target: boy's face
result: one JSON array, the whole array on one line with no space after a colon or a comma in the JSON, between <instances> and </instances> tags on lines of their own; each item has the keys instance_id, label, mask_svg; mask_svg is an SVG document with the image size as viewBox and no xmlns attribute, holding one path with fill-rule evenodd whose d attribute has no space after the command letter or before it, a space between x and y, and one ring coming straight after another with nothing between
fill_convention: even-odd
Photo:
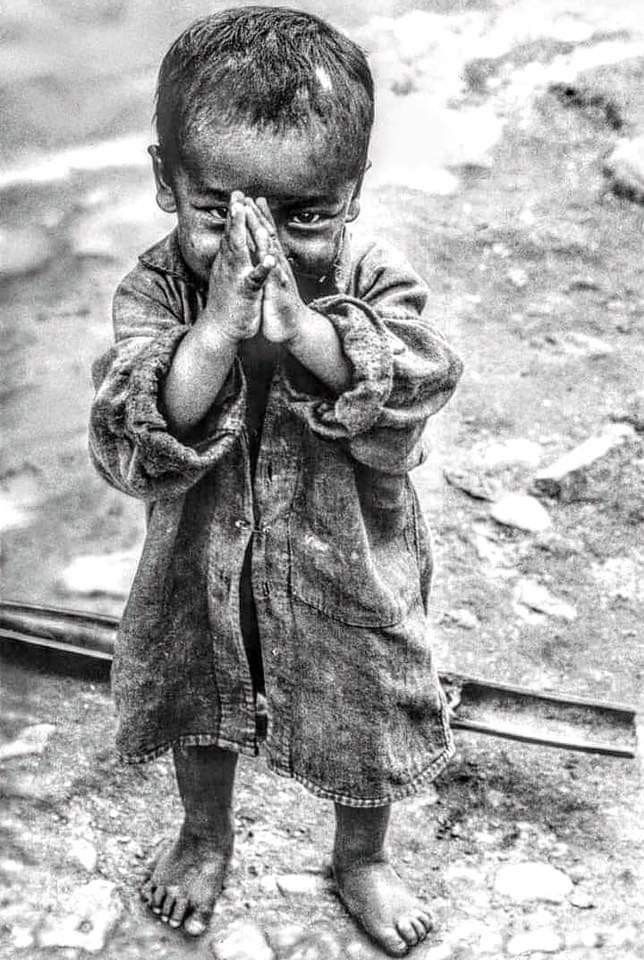
<instances>
[{"instance_id":1,"label":"boy's face","mask_svg":"<svg viewBox=\"0 0 644 960\"><path fill-rule=\"evenodd\" d=\"M323 137L312 138L295 131L279 134L247 127L221 129L208 125L199 130L184 149L181 167L173 172L171 180L166 176L156 148L151 148L157 185L157 202L165 212L176 212L180 248L185 261L194 274L206 282L223 234L230 194L235 189L254 199L265 197L273 215L280 241L302 291L310 287L311 278L320 279L328 274L339 250L344 224L357 216L360 178L346 180L346 173L339 175L330 150Z\"/></svg>"}]
</instances>

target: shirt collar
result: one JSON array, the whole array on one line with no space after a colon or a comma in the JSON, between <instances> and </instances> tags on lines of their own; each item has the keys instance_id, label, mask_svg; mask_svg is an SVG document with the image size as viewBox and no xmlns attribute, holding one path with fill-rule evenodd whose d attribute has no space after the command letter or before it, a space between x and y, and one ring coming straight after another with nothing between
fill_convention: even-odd
<instances>
[{"instance_id":1,"label":"shirt collar","mask_svg":"<svg viewBox=\"0 0 644 960\"><path fill-rule=\"evenodd\" d=\"M204 282L195 276L186 265L181 254L178 241L176 229L139 256L139 261L145 265L155 270L178 278L198 288L205 286ZM349 285L351 269L351 246L349 232L345 227L339 252L332 267L331 278L333 286L338 294L345 294Z\"/></svg>"}]
</instances>

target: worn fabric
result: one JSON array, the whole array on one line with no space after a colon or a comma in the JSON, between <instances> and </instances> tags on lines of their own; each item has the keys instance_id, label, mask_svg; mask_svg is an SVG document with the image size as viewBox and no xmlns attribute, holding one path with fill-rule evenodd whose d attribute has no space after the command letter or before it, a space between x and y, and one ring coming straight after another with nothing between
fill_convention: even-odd
<instances>
[{"instance_id":1,"label":"worn fabric","mask_svg":"<svg viewBox=\"0 0 644 960\"><path fill-rule=\"evenodd\" d=\"M253 388L239 355L205 419L183 443L168 430L159 391L180 341L203 308L206 293L183 264L174 233L145 253L114 296L114 346L93 365L96 393L91 412L90 455L100 473L119 490L145 501L148 513L147 536L120 627L112 680L119 713L118 750L127 762L151 759L173 745L209 744L249 754L258 753L254 687L240 620L240 580L251 542L250 577L262 657L269 718L265 748L270 766L279 773L294 777L319 796L357 807L379 806L412 794L441 771L454 751L444 701L433 661L426 614L431 572L430 538L408 472L424 459L423 432L427 419L446 403L460 375L461 364L438 331L421 316L427 295L423 282L396 253L373 242L352 246L347 236L337 263L310 306L332 321L353 374L351 386L337 398L284 349L278 348L252 471L248 426Z\"/></svg>"}]
</instances>

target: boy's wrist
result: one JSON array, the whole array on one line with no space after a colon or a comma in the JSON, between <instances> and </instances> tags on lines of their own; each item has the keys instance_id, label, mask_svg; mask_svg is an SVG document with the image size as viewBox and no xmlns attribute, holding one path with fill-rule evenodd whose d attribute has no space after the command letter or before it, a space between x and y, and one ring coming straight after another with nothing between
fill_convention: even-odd
<instances>
[{"instance_id":1,"label":"boy's wrist","mask_svg":"<svg viewBox=\"0 0 644 960\"><path fill-rule=\"evenodd\" d=\"M209 323L195 324L194 331L198 338L200 347L208 353L217 354L227 350L236 351L240 341L240 337L227 331L220 326L212 322L212 318L209 318ZM206 316L204 312L201 319L205 320Z\"/></svg>"},{"instance_id":2,"label":"boy's wrist","mask_svg":"<svg viewBox=\"0 0 644 960\"><path fill-rule=\"evenodd\" d=\"M315 312L307 306L303 304L302 309L298 311L293 321L293 325L292 332L286 340L286 344L290 352L297 354L306 341L307 333L310 329L311 325L311 319L315 319Z\"/></svg>"}]
</instances>

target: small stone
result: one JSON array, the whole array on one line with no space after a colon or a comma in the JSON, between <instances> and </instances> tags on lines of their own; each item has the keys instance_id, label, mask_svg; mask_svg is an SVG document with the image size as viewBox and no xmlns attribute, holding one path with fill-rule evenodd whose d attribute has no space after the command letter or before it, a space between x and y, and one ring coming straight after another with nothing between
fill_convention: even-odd
<instances>
[{"instance_id":1,"label":"small stone","mask_svg":"<svg viewBox=\"0 0 644 960\"><path fill-rule=\"evenodd\" d=\"M565 353L574 356L583 356L592 359L596 359L614 354L614 349L612 345L601 339L578 331L570 331L561 339L560 344Z\"/></svg>"},{"instance_id":2,"label":"small stone","mask_svg":"<svg viewBox=\"0 0 644 960\"><path fill-rule=\"evenodd\" d=\"M287 924L271 928L266 931L266 936L271 947L280 958L297 944L307 933L307 928L298 924Z\"/></svg>"},{"instance_id":3,"label":"small stone","mask_svg":"<svg viewBox=\"0 0 644 960\"><path fill-rule=\"evenodd\" d=\"M537 493L550 497L557 497L565 502L585 498L590 472L593 465L604 458L614 449L633 437L634 433L632 426L622 423L614 423L600 434L591 437L575 448L557 459L554 463L538 472L534 479L534 488Z\"/></svg>"},{"instance_id":4,"label":"small stone","mask_svg":"<svg viewBox=\"0 0 644 960\"><path fill-rule=\"evenodd\" d=\"M222 939L211 940L210 947L216 960L275 960L275 955L262 930L257 924L247 921L239 921L230 925L224 933Z\"/></svg>"},{"instance_id":5,"label":"small stone","mask_svg":"<svg viewBox=\"0 0 644 960\"><path fill-rule=\"evenodd\" d=\"M529 276L525 269L517 267L509 270L506 276L510 283L517 289L522 289L526 287L529 281Z\"/></svg>"},{"instance_id":6,"label":"small stone","mask_svg":"<svg viewBox=\"0 0 644 960\"><path fill-rule=\"evenodd\" d=\"M286 896L316 896L327 889L327 884L322 876L318 874L308 873L302 873L298 874L287 874L276 877L277 886L282 894Z\"/></svg>"},{"instance_id":7,"label":"small stone","mask_svg":"<svg viewBox=\"0 0 644 960\"><path fill-rule=\"evenodd\" d=\"M612 152L604 162L604 173L609 179L612 189L619 194L627 196L640 202L644 201L644 134L633 138L624 138L619 140Z\"/></svg>"},{"instance_id":8,"label":"small stone","mask_svg":"<svg viewBox=\"0 0 644 960\"><path fill-rule=\"evenodd\" d=\"M69 847L69 857L89 873L93 872L96 868L98 860L98 853L95 846L89 841L83 838L76 838L71 843Z\"/></svg>"},{"instance_id":9,"label":"small stone","mask_svg":"<svg viewBox=\"0 0 644 960\"><path fill-rule=\"evenodd\" d=\"M574 931L567 933L565 939L567 949L577 949L581 948L592 949L603 947L605 939L601 931L592 929L586 929Z\"/></svg>"},{"instance_id":10,"label":"small stone","mask_svg":"<svg viewBox=\"0 0 644 960\"><path fill-rule=\"evenodd\" d=\"M505 896L516 902L522 902L534 900L555 903L562 903L574 888L567 874L547 864L539 862L524 862L516 864L507 864L500 868L495 879L495 888L496 892Z\"/></svg>"},{"instance_id":11,"label":"small stone","mask_svg":"<svg viewBox=\"0 0 644 960\"><path fill-rule=\"evenodd\" d=\"M509 941L506 947L506 952L511 956L519 956L534 953L556 953L562 950L565 944L562 935L551 927L536 929L515 935Z\"/></svg>"},{"instance_id":12,"label":"small stone","mask_svg":"<svg viewBox=\"0 0 644 960\"><path fill-rule=\"evenodd\" d=\"M16 739L0 746L0 761L35 754L42 754L49 739L56 729L55 725L44 723L27 726Z\"/></svg>"},{"instance_id":13,"label":"small stone","mask_svg":"<svg viewBox=\"0 0 644 960\"><path fill-rule=\"evenodd\" d=\"M97 953L103 949L110 933L116 925L123 911L123 906L116 896L116 885L106 880L98 878L73 891L64 908L60 905L57 912L48 917L37 932L36 938L39 948L56 947L79 948L91 953Z\"/></svg>"},{"instance_id":14,"label":"small stone","mask_svg":"<svg viewBox=\"0 0 644 960\"><path fill-rule=\"evenodd\" d=\"M265 895L271 896L277 894L279 890L275 876L271 874L266 874L261 877L259 881L259 887Z\"/></svg>"},{"instance_id":15,"label":"small stone","mask_svg":"<svg viewBox=\"0 0 644 960\"><path fill-rule=\"evenodd\" d=\"M480 622L474 613L464 608L457 608L445 612L442 619L442 622L452 623L467 630L473 630L480 626Z\"/></svg>"},{"instance_id":16,"label":"small stone","mask_svg":"<svg viewBox=\"0 0 644 960\"><path fill-rule=\"evenodd\" d=\"M537 499L528 495L512 493L508 493L493 503L490 509L490 514L495 521L503 525L530 532L540 532L548 528L551 524L551 519L547 511Z\"/></svg>"},{"instance_id":17,"label":"small stone","mask_svg":"<svg viewBox=\"0 0 644 960\"><path fill-rule=\"evenodd\" d=\"M334 931L328 928L310 930L285 953L280 956L280 960L317 960L346 960L346 953L344 940Z\"/></svg>"},{"instance_id":18,"label":"small stone","mask_svg":"<svg viewBox=\"0 0 644 960\"><path fill-rule=\"evenodd\" d=\"M54 243L45 231L36 227L0 228L0 282L15 277L25 276L43 269L52 258L54 253Z\"/></svg>"},{"instance_id":19,"label":"small stone","mask_svg":"<svg viewBox=\"0 0 644 960\"><path fill-rule=\"evenodd\" d=\"M555 618L562 619L572 622L577 618L577 612L575 607L555 597L546 587L534 580L523 578L517 582L514 592L514 603L529 609Z\"/></svg>"},{"instance_id":20,"label":"small stone","mask_svg":"<svg viewBox=\"0 0 644 960\"><path fill-rule=\"evenodd\" d=\"M576 889L569 899L570 904L578 909L586 910L594 907L594 902L591 896L587 893Z\"/></svg>"}]
</instances>

